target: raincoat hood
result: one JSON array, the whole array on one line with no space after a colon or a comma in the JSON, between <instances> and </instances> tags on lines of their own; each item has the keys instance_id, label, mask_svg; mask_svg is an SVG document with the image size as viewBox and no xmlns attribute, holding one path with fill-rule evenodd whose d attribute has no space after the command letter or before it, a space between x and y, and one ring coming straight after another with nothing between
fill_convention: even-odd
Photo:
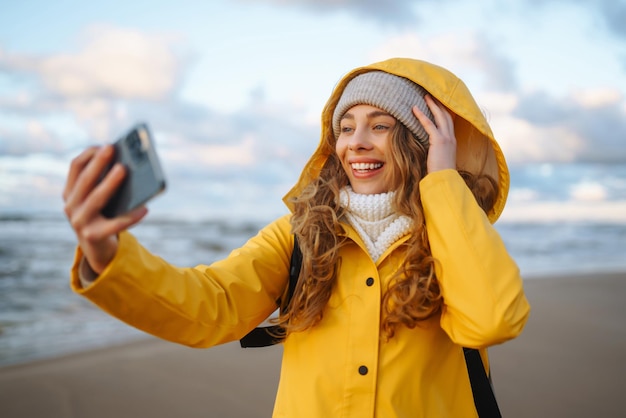
<instances>
[{"instance_id":1,"label":"raincoat hood","mask_svg":"<svg viewBox=\"0 0 626 418\"><path fill-rule=\"evenodd\" d=\"M509 173L504 156L483 114L463 81L447 70L443 68L424 61L406 58L395 58L357 68L345 75L337 84L323 110L321 120L321 139L317 148L305 166L296 185L287 194L283 200L289 208L293 209L290 199L299 195L306 185L319 175L322 167L331 153L335 152L334 147L328 143L334 144L332 120L334 110L348 82L358 75L371 71L382 71L408 79L421 86L447 108L453 115L457 145L457 168L475 174L488 174L498 182L499 190L493 209L487 214L492 223L496 221L504 209L509 187ZM333 138L331 142L326 138Z\"/></svg>"}]
</instances>

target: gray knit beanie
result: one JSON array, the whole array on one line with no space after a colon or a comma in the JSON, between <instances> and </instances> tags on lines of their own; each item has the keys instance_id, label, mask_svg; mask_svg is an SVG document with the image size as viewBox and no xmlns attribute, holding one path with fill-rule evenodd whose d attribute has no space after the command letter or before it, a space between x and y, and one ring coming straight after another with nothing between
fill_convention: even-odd
<instances>
[{"instance_id":1,"label":"gray knit beanie","mask_svg":"<svg viewBox=\"0 0 626 418\"><path fill-rule=\"evenodd\" d=\"M420 86L405 78L380 71L371 71L357 76L348 82L333 112L332 127L336 138L340 132L340 122L344 114L352 107L359 104L365 104L377 107L384 110L393 116L409 129L413 134L426 148L429 144L429 137L424 128L412 112L412 107L416 105L429 119L434 120L433 116L424 99L424 95L428 93Z\"/></svg>"}]
</instances>

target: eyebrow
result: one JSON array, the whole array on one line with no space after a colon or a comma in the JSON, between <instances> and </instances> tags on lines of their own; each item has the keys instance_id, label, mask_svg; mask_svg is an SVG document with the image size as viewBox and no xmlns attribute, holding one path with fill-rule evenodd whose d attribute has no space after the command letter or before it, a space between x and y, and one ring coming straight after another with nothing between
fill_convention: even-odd
<instances>
[{"instance_id":1,"label":"eyebrow","mask_svg":"<svg viewBox=\"0 0 626 418\"><path fill-rule=\"evenodd\" d=\"M380 110L375 110L369 113L365 116L369 119L374 118L380 116L386 116L393 117L392 115L387 112ZM348 112L346 112L341 119L354 119L354 115Z\"/></svg>"}]
</instances>

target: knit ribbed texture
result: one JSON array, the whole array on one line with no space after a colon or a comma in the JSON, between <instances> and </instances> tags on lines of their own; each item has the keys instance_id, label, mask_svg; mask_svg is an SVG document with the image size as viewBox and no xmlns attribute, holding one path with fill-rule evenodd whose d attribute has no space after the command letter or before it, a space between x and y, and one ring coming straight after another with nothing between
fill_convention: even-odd
<instances>
[{"instance_id":1,"label":"knit ribbed texture","mask_svg":"<svg viewBox=\"0 0 626 418\"><path fill-rule=\"evenodd\" d=\"M397 214L394 210L392 204L393 197L395 192L368 195L355 193L349 185L340 192L340 205L347 209L346 218L355 229L364 242L373 261L377 261L384 252L396 241L407 233L411 227L412 221L409 217Z\"/></svg>"},{"instance_id":2,"label":"knit ribbed texture","mask_svg":"<svg viewBox=\"0 0 626 418\"><path fill-rule=\"evenodd\" d=\"M424 99L424 95L428 93L420 86L407 79L380 71L372 71L357 76L351 80L345 88L333 114L333 129L335 137L339 136L341 119L350 108L359 104L367 104L384 110L393 116L409 129L413 134L426 148L429 144L429 137L421 124L412 112L412 107L416 106L433 121L433 116Z\"/></svg>"}]
</instances>

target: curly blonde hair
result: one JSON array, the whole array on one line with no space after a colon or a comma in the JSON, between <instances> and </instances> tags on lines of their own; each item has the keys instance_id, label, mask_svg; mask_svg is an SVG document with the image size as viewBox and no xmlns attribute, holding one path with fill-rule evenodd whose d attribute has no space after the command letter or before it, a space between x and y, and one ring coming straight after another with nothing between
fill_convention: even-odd
<instances>
[{"instance_id":1,"label":"curly blonde hair","mask_svg":"<svg viewBox=\"0 0 626 418\"><path fill-rule=\"evenodd\" d=\"M335 150L335 138L330 132L325 138L322 151L329 155L318 177L305 187L301 194L293 199L294 211L291 220L292 229L297 239L303 255L300 276L292 298L288 306L283 306L276 323L282 327L285 334L307 330L320 322L336 281L340 260L339 253L346 240L342 233L343 227L340 221L345 210L339 204L339 191L350 183ZM435 270L435 260L431 254L419 188L419 182L426 174L427 149L416 139L404 125L397 123L392 133L390 151L388 179L396 191L393 204L398 213L410 217L413 221L409 239L403 245L406 254L403 265L392 279L382 298L382 333L387 338L392 338L398 326L403 325L413 329L418 323L439 313L443 302ZM491 209L498 193L497 182L488 176L459 171L485 212Z\"/></svg>"}]
</instances>

